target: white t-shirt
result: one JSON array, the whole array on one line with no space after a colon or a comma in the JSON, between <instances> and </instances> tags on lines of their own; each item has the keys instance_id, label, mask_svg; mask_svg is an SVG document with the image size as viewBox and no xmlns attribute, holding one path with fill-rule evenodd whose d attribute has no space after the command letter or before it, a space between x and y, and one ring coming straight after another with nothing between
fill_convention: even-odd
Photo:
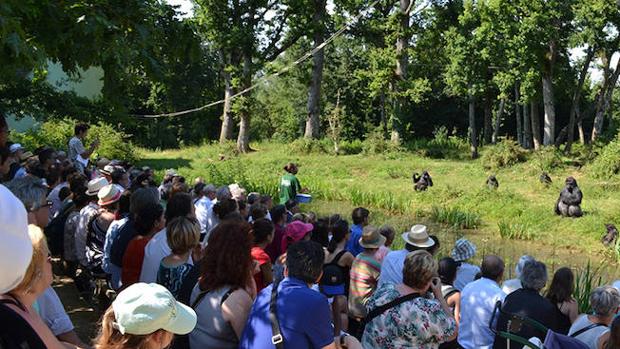
<instances>
[{"instance_id":1,"label":"white t-shirt","mask_svg":"<svg viewBox=\"0 0 620 349\"><path fill-rule=\"evenodd\" d=\"M201 228L201 234L206 234L209 228L208 214L213 205L213 201L204 195L203 197L196 201L194 205L195 209L195 214Z\"/></svg>"}]
</instances>

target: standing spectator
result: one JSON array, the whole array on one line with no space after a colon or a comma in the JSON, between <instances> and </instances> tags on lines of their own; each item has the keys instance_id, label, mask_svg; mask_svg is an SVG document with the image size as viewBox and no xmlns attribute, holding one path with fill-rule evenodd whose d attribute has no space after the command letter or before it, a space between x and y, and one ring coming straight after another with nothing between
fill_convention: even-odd
<instances>
[{"instance_id":1,"label":"standing spectator","mask_svg":"<svg viewBox=\"0 0 620 349\"><path fill-rule=\"evenodd\" d=\"M369 313L373 310L403 297L415 297L410 300L399 304L385 310L369 321L365 327L362 343L365 348L422 348L437 349L441 343L449 341L456 338L457 326L450 309L443 298L441 290L441 281L436 277L437 271L437 263L433 258L431 254L425 251L416 251L408 254L405 260L403 272L403 283L396 285L387 283L380 287L373 295L366 306ZM433 292L434 298L425 298L428 291Z\"/></svg>"},{"instance_id":2,"label":"standing spectator","mask_svg":"<svg viewBox=\"0 0 620 349\"><path fill-rule=\"evenodd\" d=\"M594 289L590 295L590 304L592 308L593 314L581 314L572 325L569 331L568 335L581 341L591 349L598 349L603 348L603 342L609 331L609 326L612 322L620 305L620 294L618 290L611 286L604 286Z\"/></svg>"},{"instance_id":3,"label":"standing spectator","mask_svg":"<svg viewBox=\"0 0 620 349\"><path fill-rule=\"evenodd\" d=\"M130 182L129 175L126 170L120 167L114 167L114 168L110 175L111 181L112 184L116 185L118 189L122 192L130 188Z\"/></svg>"},{"instance_id":4,"label":"standing spectator","mask_svg":"<svg viewBox=\"0 0 620 349\"><path fill-rule=\"evenodd\" d=\"M99 335L95 340L95 349L144 349L167 348L171 343L175 334L186 334L192 331L196 324L196 314L192 309L176 301L172 295L162 285L138 283L122 291L102 317Z\"/></svg>"},{"instance_id":5,"label":"standing spectator","mask_svg":"<svg viewBox=\"0 0 620 349\"><path fill-rule=\"evenodd\" d=\"M75 242L80 219L80 211L89 203L90 199L86 194L86 179L84 175L77 173L69 177L69 186L71 191L72 203L73 207L71 208L64 225L63 238L63 259L65 266L65 271L67 275L75 280L78 263ZM80 284L76 282L76 287Z\"/></svg>"},{"instance_id":6,"label":"standing spectator","mask_svg":"<svg viewBox=\"0 0 620 349\"><path fill-rule=\"evenodd\" d=\"M273 297L275 303L275 316L278 321L283 340L283 348L290 349L320 348L335 349L332 324L329 304L325 296L311 289L311 286L319 281L324 261L324 250L318 243L311 241L301 241L290 246L287 253L285 279L274 285L269 286L260 292L253 306L246 326L239 344L239 349L262 349L273 348L272 340L273 334L270 317L270 302ZM271 290L276 286L276 291Z\"/></svg>"},{"instance_id":7,"label":"standing spectator","mask_svg":"<svg viewBox=\"0 0 620 349\"><path fill-rule=\"evenodd\" d=\"M168 222L166 230L167 241L172 253L161 260L159 270L157 276L157 283L165 286L177 299L183 281L187 275L191 272L194 267L189 261L192 252L200 243L200 227L198 222L194 218L190 218L183 216L175 218Z\"/></svg>"},{"instance_id":8,"label":"standing spectator","mask_svg":"<svg viewBox=\"0 0 620 349\"><path fill-rule=\"evenodd\" d=\"M194 188L194 192L196 196L196 199L194 203L196 217L200 225L201 229L201 242L205 239L209 226L208 225L208 211L213 207L216 191L215 186L211 185L206 185L203 183L197 183Z\"/></svg>"},{"instance_id":9,"label":"standing spectator","mask_svg":"<svg viewBox=\"0 0 620 349\"><path fill-rule=\"evenodd\" d=\"M99 213L98 198L98 191L109 184L105 178L97 178L88 182L87 190L85 192L89 199L88 204L80 210L80 216L75 236L75 246L76 256L80 266L87 268L88 266L88 261L86 255L86 248L88 232L88 227L91 220Z\"/></svg>"},{"instance_id":10,"label":"standing spectator","mask_svg":"<svg viewBox=\"0 0 620 349\"><path fill-rule=\"evenodd\" d=\"M520 277L522 271L526 263L530 261L534 261L535 259L528 255L522 255L519 259L515 267L515 278L504 281L502 285L502 289L507 295L521 288L522 288Z\"/></svg>"},{"instance_id":11,"label":"standing spectator","mask_svg":"<svg viewBox=\"0 0 620 349\"><path fill-rule=\"evenodd\" d=\"M457 272L457 276L453 286L462 291L467 284L473 281L478 273L480 273L480 269L478 266L470 264L466 262L475 256L477 248L474 244L465 238L461 238L456 241L455 246L451 252L451 256L459 265Z\"/></svg>"},{"instance_id":12,"label":"standing spectator","mask_svg":"<svg viewBox=\"0 0 620 349\"><path fill-rule=\"evenodd\" d=\"M257 289L257 293L273 282L272 264L271 260L265 251L265 247L271 243L273 239L274 227L273 223L269 220L264 218L253 221L252 224L252 229L254 237L254 241L251 253L253 259L257 266L253 274Z\"/></svg>"},{"instance_id":13,"label":"standing spectator","mask_svg":"<svg viewBox=\"0 0 620 349\"><path fill-rule=\"evenodd\" d=\"M92 142L88 150L83 146L83 140L87 137L90 126L86 124L80 123L74 127L74 136L70 140L68 144L68 156L69 160L73 161L77 170L83 173L88 164L88 160L94 151L99 145L99 141L98 139Z\"/></svg>"},{"instance_id":14,"label":"standing spectator","mask_svg":"<svg viewBox=\"0 0 620 349\"><path fill-rule=\"evenodd\" d=\"M251 228L247 222L231 222L221 222L213 231L203 259L201 263L201 276L192 293L190 301L198 316L197 326L189 336L191 349L208 348L237 348L251 308L253 300L256 296L256 288L252 277L251 236L250 232Z\"/></svg>"},{"instance_id":15,"label":"standing spectator","mask_svg":"<svg viewBox=\"0 0 620 349\"><path fill-rule=\"evenodd\" d=\"M298 166L293 163L288 163L284 168L286 174L283 175L280 181L280 189L279 198L280 204L286 204L290 200L296 200L296 194L304 192L299 181L296 176L298 172Z\"/></svg>"},{"instance_id":16,"label":"standing spectator","mask_svg":"<svg viewBox=\"0 0 620 349\"><path fill-rule=\"evenodd\" d=\"M61 183L54 187L49 194L47 198L51 203L50 212L50 217L53 219L62 207L63 199L62 201L59 194L62 188L69 187L68 179L70 175L77 172L74 166L68 166L70 167L63 168L61 172Z\"/></svg>"},{"instance_id":17,"label":"standing spectator","mask_svg":"<svg viewBox=\"0 0 620 349\"><path fill-rule=\"evenodd\" d=\"M346 246L347 250L355 256L362 252L364 248L360 244L359 242L362 235L363 228L369 224L369 216L370 212L366 209L362 207L358 207L353 210L352 215L353 224L350 229L350 236Z\"/></svg>"},{"instance_id":18,"label":"standing spectator","mask_svg":"<svg viewBox=\"0 0 620 349\"><path fill-rule=\"evenodd\" d=\"M441 289L442 297L446 302L458 326L460 321L460 314L461 292L453 286L454 281L456 278L456 272L459 265L450 257L444 257L439 261L438 268L438 274L442 284ZM456 336L451 341L440 344L439 349L458 349L459 347Z\"/></svg>"},{"instance_id":19,"label":"standing spectator","mask_svg":"<svg viewBox=\"0 0 620 349\"><path fill-rule=\"evenodd\" d=\"M121 285L121 275L122 271L121 268L115 265L111 261L111 252L113 241L118 235L122 227L126 224L129 219L130 213L130 202L131 192L127 190L121 194L119 201L119 207L116 218L110 225L106 233L104 248L104 254L102 264L103 270L110 275L110 281L113 289L116 290L120 289Z\"/></svg>"},{"instance_id":20,"label":"standing spectator","mask_svg":"<svg viewBox=\"0 0 620 349\"><path fill-rule=\"evenodd\" d=\"M172 250L168 243L167 229L165 228L155 234L145 247L144 256L144 260L140 274L140 281L147 283L156 282L158 273L162 259L171 254ZM166 222L169 222L178 217L193 217L193 207L190 194L186 193L176 193L170 200L165 213ZM194 264L190 256L189 264Z\"/></svg>"},{"instance_id":21,"label":"standing spectator","mask_svg":"<svg viewBox=\"0 0 620 349\"><path fill-rule=\"evenodd\" d=\"M554 275L551 284L547 290L546 297L549 301L557 307L560 312L558 315L558 320L559 332L564 334L568 333L572 323L578 318L578 304L572 295L575 287L574 280L574 276L570 268L564 267L557 270Z\"/></svg>"},{"instance_id":22,"label":"standing spectator","mask_svg":"<svg viewBox=\"0 0 620 349\"><path fill-rule=\"evenodd\" d=\"M274 236L272 242L264 249L269 256L273 264L276 260L282 253L281 249L282 239L284 235L286 222L287 220L286 209L284 205L277 205L273 207L270 213L272 220L274 224Z\"/></svg>"},{"instance_id":23,"label":"standing spectator","mask_svg":"<svg viewBox=\"0 0 620 349\"><path fill-rule=\"evenodd\" d=\"M408 253L418 250L426 250L434 246L435 242L429 237L426 226L417 224L411 227L410 231L402 233L402 237L405 242L405 249L389 252L385 257L382 263L381 275L379 281L379 286L388 283L398 284L402 283L404 261Z\"/></svg>"},{"instance_id":24,"label":"standing spectator","mask_svg":"<svg viewBox=\"0 0 620 349\"><path fill-rule=\"evenodd\" d=\"M481 278L468 284L461 292L461 313L458 337L458 343L465 349L490 349L494 341L494 333L490 330L490 325L496 326L490 323L491 317L497 301L503 301L506 296L499 286L504 274L504 263L502 259L496 256L490 255L483 259L481 271Z\"/></svg>"},{"instance_id":25,"label":"standing spectator","mask_svg":"<svg viewBox=\"0 0 620 349\"><path fill-rule=\"evenodd\" d=\"M86 254L89 269L95 274L99 274L104 273L103 267L104 249L108 228L115 219L119 208L119 203L122 193L115 185L111 184L99 189L97 206L99 206L98 212L93 216L88 223L86 245Z\"/></svg>"},{"instance_id":26,"label":"standing spectator","mask_svg":"<svg viewBox=\"0 0 620 349\"><path fill-rule=\"evenodd\" d=\"M327 247L327 254L325 260L324 271L324 275L321 280L320 287L321 291L328 297L341 296L347 297L349 293L350 276L350 272L355 257L345 248L350 231L349 230L348 222L344 220L340 220L333 225L332 230L332 237ZM330 278L334 275L339 282L335 284Z\"/></svg>"},{"instance_id":27,"label":"standing spectator","mask_svg":"<svg viewBox=\"0 0 620 349\"><path fill-rule=\"evenodd\" d=\"M536 261L530 261L525 264L520 277L522 288L506 296L502 309L504 311L511 314L518 314L529 318L535 320L554 332L559 332L558 319L559 312L555 306L540 294L540 292L546 284L547 278L547 271L544 263ZM546 333L524 323L518 332L512 332L523 338L528 338L536 337L542 341L546 338ZM506 315L500 313L496 327L498 331L507 331L509 319ZM496 336L493 349L502 349L507 347L507 340L501 336Z\"/></svg>"},{"instance_id":28,"label":"standing spectator","mask_svg":"<svg viewBox=\"0 0 620 349\"><path fill-rule=\"evenodd\" d=\"M351 278L348 304L350 321L349 322L349 330L353 333L357 333L360 325L367 314L366 306L368 301L376 289L381 269L381 263L375 258L375 254L379 247L384 245L386 238L378 233L377 228L370 226L365 226L359 242L364 250L353 261L350 274Z\"/></svg>"},{"instance_id":29,"label":"standing spectator","mask_svg":"<svg viewBox=\"0 0 620 349\"><path fill-rule=\"evenodd\" d=\"M163 214L164 210L160 203L150 203L143 207L138 211L135 223L135 229L137 234L129 243L123 257L122 268L122 276L121 280L124 288L139 281L140 274L144 259L145 247L154 234L163 229L166 221Z\"/></svg>"},{"instance_id":30,"label":"standing spectator","mask_svg":"<svg viewBox=\"0 0 620 349\"><path fill-rule=\"evenodd\" d=\"M382 245L377 252L376 257L381 263L386 255L391 251L390 247L394 240L396 232L392 226L384 225L379 228L379 233L385 237L386 237L386 241L383 247Z\"/></svg>"},{"instance_id":31,"label":"standing spectator","mask_svg":"<svg viewBox=\"0 0 620 349\"><path fill-rule=\"evenodd\" d=\"M617 315L610 326L610 331L605 335L601 339L601 343L598 349L615 349L620 348L620 317Z\"/></svg>"}]
</instances>

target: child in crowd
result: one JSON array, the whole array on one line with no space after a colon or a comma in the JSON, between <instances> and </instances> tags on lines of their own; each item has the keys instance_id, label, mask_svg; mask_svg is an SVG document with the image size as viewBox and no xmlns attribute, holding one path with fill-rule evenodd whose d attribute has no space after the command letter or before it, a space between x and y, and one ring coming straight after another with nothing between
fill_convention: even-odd
<instances>
[{"instance_id":1,"label":"child in crowd","mask_svg":"<svg viewBox=\"0 0 620 349\"><path fill-rule=\"evenodd\" d=\"M266 246L272 242L274 234L274 225L270 220L263 218L252 221L252 228L254 236L254 243L251 252L252 257L256 265L253 276L256 283L257 291L258 292L273 282L272 265L270 257L265 251Z\"/></svg>"},{"instance_id":2,"label":"child in crowd","mask_svg":"<svg viewBox=\"0 0 620 349\"><path fill-rule=\"evenodd\" d=\"M172 293L175 298L178 298L178 294L185 276L195 267L189 263L189 258L193 250L200 245L200 226L196 219L183 216L172 219L167 225L166 231L168 244L172 252L171 254L162 259L157 276L157 283L163 285Z\"/></svg>"},{"instance_id":3,"label":"child in crowd","mask_svg":"<svg viewBox=\"0 0 620 349\"><path fill-rule=\"evenodd\" d=\"M388 225L384 225L379 228L379 233L386 238L385 244L378 249L375 258L380 262L382 262L386 255L391 251L390 247L394 241L395 235L395 229Z\"/></svg>"}]
</instances>

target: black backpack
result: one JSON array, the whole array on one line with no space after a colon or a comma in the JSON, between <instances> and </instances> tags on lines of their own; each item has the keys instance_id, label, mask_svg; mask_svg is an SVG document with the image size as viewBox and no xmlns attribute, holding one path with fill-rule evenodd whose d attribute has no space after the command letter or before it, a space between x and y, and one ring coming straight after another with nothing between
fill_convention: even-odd
<instances>
[{"instance_id":1,"label":"black backpack","mask_svg":"<svg viewBox=\"0 0 620 349\"><path fill-rule=\"evenodd\" d=\"M74 210L75 206L73 202L69 201L63 205L58 213L48 224L44 229L44 233L46 237L51 256L59 256L64 257L64 232L65 224L70 213Z\"/></svg>"},{"instance_id":2,"label":"black backpack","mask_svg":"<svg viewBox=\"0 0 620 349\"><path fill-rule=\"evenodd\" d=\"M319 282L319 290L328 297L331 297L345 294L346 280L349 276L345 274L343 267L339 266L338 263L339 259L348 251L344 250L335 256L333 260L329 263L324 264L323 269L323 274Z\"/></svg>"}]
</instances>

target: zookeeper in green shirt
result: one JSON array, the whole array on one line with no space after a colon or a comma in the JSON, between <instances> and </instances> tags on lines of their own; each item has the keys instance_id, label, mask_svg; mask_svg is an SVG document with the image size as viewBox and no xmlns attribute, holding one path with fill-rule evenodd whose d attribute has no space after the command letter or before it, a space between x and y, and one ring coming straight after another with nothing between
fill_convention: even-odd
<instances>
[{"instance_id":1,"label":"zookeeper in green shirt","mask_svg":"<svg viewBox=\"0 0 620 349\"><path fill-rule=\"evenodd\" d=\"M297 165L293 163L288 163L283 169L287 172L282 177L280 183L280 193L279 198L280 204L284 204L291 199L295 200L298 193L303 193L308 191L302 188L300 183L296 176L298 169Z\"/></svg>"}]
</instances>

